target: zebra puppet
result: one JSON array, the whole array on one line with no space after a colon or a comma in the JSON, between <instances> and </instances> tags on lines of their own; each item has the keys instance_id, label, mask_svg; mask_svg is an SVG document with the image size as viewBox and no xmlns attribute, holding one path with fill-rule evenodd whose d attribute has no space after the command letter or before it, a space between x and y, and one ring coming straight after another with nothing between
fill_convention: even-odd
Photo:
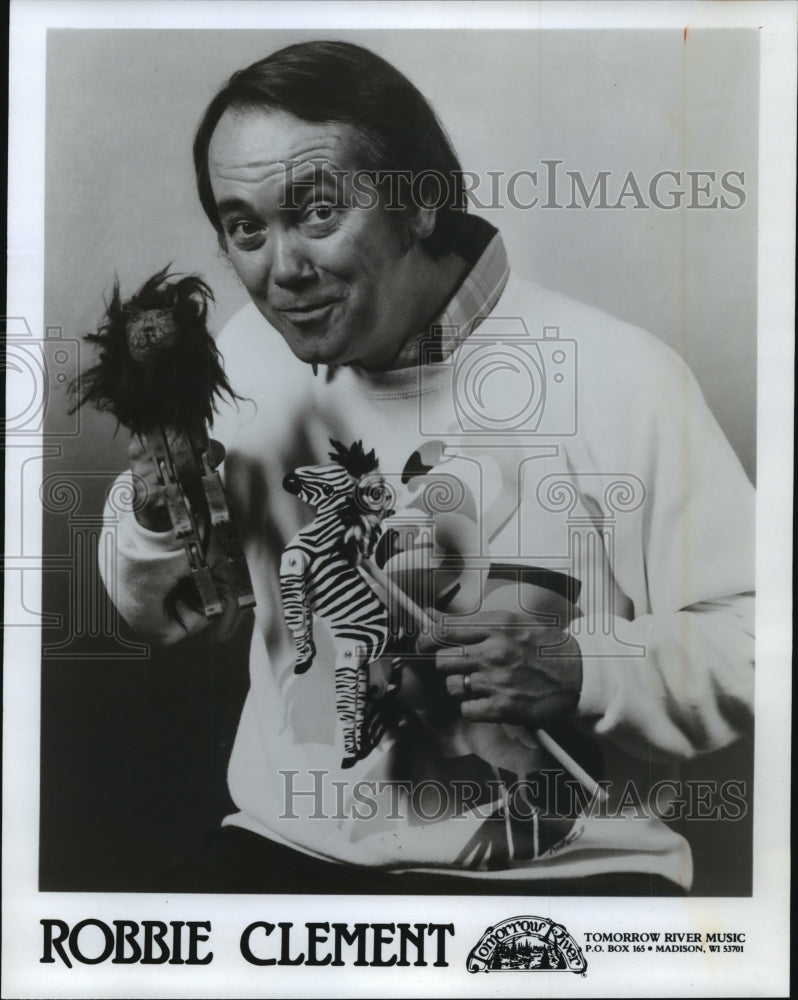
<instances>
[{"instance_id":1,"label":"zebra puppet","mask_svg":"<svg viewBox=\"0 0 798 1000\"><path fill-rule=\"evenodd\" d=\"M295 640L298 656L294 672L303 674L311 667L315 653L313 638L313 611L325 622L332 635L336 655L335 668L336 709L343 728L344 755L341 766L347 768L367 756L380 737L368 715L369 665L384 653L389 633L389 611L358 569L358 565L372 554L381 532L381 521L395 512L389 508L390 499L373 450L365 454L361 440L348 447L331 439L330 463L298 468L283 479L284 488L315 508L318 514L311 524L300 530L284 550L279 573L285 620Z\"/></svg>"}]
</instances>

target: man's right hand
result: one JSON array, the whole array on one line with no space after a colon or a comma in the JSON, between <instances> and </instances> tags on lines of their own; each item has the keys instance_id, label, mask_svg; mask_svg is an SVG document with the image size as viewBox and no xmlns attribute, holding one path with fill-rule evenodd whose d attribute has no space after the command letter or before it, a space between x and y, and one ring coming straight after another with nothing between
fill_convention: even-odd
<instances>
[{"instance_id":1,"label":"man's right hand","mask_svg":"<svg viewBox=\"0 0 798 1000\"><path fill-rule=\"evenodd\" d=\"M162 494L158 470L151 454L143 440L137 436L133 436L128 447L128 456L134 489L134 511L138 523L150 531L161 532L169 531L172 526ZM163 431L170 450L176 473L189 500L200 497L200 481L201 471L194 459L190 441L185 431L169 428ZM221 443L210 439L210 452L211 464L215 468L224 460L225 451ZM200 439L195 442L196 450L201 451L205 442Z\"/></svg>"}]
</instances>

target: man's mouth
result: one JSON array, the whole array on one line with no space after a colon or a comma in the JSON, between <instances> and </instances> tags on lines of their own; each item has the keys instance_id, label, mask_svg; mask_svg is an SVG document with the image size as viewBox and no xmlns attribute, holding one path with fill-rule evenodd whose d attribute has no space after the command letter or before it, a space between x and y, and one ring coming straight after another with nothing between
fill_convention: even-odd
<instances>
[{"instance_id":1,"label":"man's mouth","mask_svg":"<svg viewBox=\"0 0 798 1000\"><path fill-rule=\"evenodd\" d=\"M288 319L293 323L303 323L316 322L326 317L338 300L334 299L316 303L299 303L288 307L280 308L277 311Z\"/></svg>"}]
</instances>

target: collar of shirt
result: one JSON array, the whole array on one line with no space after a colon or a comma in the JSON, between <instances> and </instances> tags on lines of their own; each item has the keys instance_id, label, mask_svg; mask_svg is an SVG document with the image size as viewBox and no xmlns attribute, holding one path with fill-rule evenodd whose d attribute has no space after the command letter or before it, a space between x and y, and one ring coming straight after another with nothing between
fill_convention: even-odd
<instances>
[{"instance_id":1,"label":"collar of shirt","mask_svg":"<svg viewBox=\"0 0 798 1000\"><path fill-rule=\"evenodd\" d=\"M502 238L497 228L478 216L462 216L462 240L457 250L472 266L441 312L431 323L430 327L405 345L391 365L392 369L408 368L418 364L440 363L452 354L493 310L506 285L510 272L507 254Z\"/></svg>"}]
</instances>

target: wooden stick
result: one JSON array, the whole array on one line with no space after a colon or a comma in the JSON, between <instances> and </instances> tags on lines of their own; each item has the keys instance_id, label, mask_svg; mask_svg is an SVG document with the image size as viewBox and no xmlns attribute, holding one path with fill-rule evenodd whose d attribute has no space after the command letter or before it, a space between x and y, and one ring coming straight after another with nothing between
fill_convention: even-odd
<instances>
[{"instance_id":1,"label":"wooden stick","mask_svg":"<svg viewBox=\"0 0 798 1000\"><path fill-rule=\"evenodd\" d=\"M534 730L535 737L548 753L594 797L603 802L607 801L607 792L582 768L580 764L543 729ZM435 621L397 585L392 582L384 572L367 561L360 563L360 569L376 583L422 627L431 631L435 629Z\"/></svg>"}]
</instances>

